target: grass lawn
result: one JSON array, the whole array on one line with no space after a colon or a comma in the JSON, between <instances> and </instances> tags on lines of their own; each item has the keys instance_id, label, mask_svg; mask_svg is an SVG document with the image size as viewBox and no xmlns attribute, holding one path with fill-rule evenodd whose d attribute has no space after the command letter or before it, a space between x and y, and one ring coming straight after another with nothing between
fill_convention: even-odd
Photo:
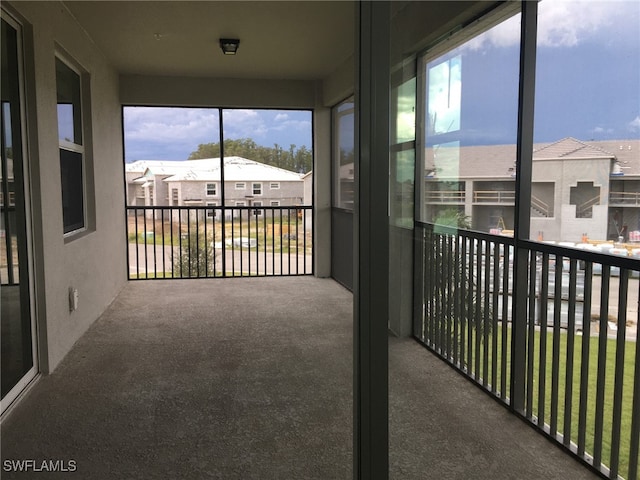
<instances>
[{"instance_id":1,"label":"grass lawn","mask_svg":"<svg viewBox=\"0 0 640 480\"><path fill-rule=\"evenodd\" d=\"M581 374L583 360L588 362L585 433L585 451L592 456L595 448L597 375L599 351L599 336L591 336L588 340L588 357L583 357L583 335L574 335L573 370L567 380L568 350L569 336L566 330L560 330L555 346L560 361L557 366L557 412L555 416L558 434L568 434L573 443L578 444ZM465 363L468 373L494 392L500 390L503 378L507 395L509 391L511 334L511 326L505 332L499 325L495 337L496 365L493 369L494 335L476 337L474 329L465 331L464 343ZM533 338L533 363L530 369L532 381L530 412L535 416L544 415L544 423L548 425L552 422L553 364L554 338L553 330L549 327L544 337L539 330L535 330ZM619 476L630 479L629 464L633 407L633 387L635 364L636 342L626 341L624 348L624 368L622 386L622 408L620 424ZM616 340L610 337L606 341L603 409L602 438L602 463L610 467L612 442L616 348ZM564 396L569 394L570 418L569 430L565 432L564 422L567 412ZM543 338L546 343L546 356L541 359L540 351ZM543 404L539 401L540 387L544 383ZM503 334L505 334L506 355L502 354ZM504 366L504 377L501 363L503 356L507 359Z\"/></svg>"}]
</instances>

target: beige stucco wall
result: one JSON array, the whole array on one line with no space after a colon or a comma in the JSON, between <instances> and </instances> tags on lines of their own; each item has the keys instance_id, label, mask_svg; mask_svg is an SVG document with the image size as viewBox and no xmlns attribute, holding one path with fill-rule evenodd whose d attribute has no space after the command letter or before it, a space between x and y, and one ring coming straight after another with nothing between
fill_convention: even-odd
<instances>
[{"instance_id":1,"label":"beige stucco wall","mask_svg":"<svg viewBox=\"0 0 640 480\"><path fill-rule=\"evenodd\" d=\"M315 104L315 81L287 80L239 79L175 77L131 75L121 75L120 80L120 99L124 105L154 105L200 107L230 107L265 108L313 108Z\"/></svg>"},{"instance_id":2,"label":"beige stucco wall","mask_svg":"<svg viewBox=\"0 0 640 480\"><path fill-rule=\"evenodd\" d=\"M17 2L8 6L26 25L27 82L33 87L27 92L28 109L27 118L30 134L29 143L32 197L38 326L41 352L40 364L44 371L54 369L78 339L111 303L126 281L126 259L121 119L119 102L118 77L62 4L57 2ZM95 228L81 237L65 242L63 229L57 123L55 58L56 48L65 52L90 75L92 139L86 143L87 155L93 157L93 191L87 195L95 205L95 214L88 223ZM79 308L69 313L68 290L71 286L79 290Z\"/></svg>"}]
</instances>

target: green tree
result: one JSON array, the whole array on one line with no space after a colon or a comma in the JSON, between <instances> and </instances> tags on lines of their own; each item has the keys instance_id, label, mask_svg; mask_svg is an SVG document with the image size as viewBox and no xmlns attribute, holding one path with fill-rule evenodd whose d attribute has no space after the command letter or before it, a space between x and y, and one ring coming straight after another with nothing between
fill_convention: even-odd
<instances>
[{"instance_id":1,"label":"green tree","mask_svg":"<svg viewBox=\"0 0 640 480\"><path fill-rule=\"evenodd\" d=\"M224 141L224 157L238 156L259 162L299 173L307 173L312 169L313 163L313 153L304 146L297 148L296 144L291 144L288 150L277 144L272 147L259 146L254 140L247 138L239 139L228 139ZM199 144L196 150L190 153L188 160L207 158L215 158L220 157L220 143L207 143L205 144Z\"/></svg>"}]
</instances>

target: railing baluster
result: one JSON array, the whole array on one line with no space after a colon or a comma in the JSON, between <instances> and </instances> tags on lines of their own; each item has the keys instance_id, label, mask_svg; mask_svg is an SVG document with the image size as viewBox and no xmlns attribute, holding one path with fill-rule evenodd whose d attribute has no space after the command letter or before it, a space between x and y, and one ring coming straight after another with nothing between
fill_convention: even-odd
<instances>
[{"instance_id":1,"label":"railing baluster","mask_svg":"<svg viewBox=\"0 0 640 480\"><path fill-rule=\"evenodd\" d=\"M527 349L526 397L525 412L526 417L531 420L533 416L533 393L535 345L536 286L537 262L537 255L535 251L530 251L529 254L530 259L529 264L529 280L528 309Z\"/></svg>"},{"instance_id":2,"label":"railing baluster","mask_svg":"<svg viewBox=\"0 0 640 480\"><path fill-rule=\"evenodd\" d=\"M499 253L500 245L498 242L492 242L492 248L493 254L492 258L493 262L493 279L492 310L492 315L491 338L492 342L491 353L491 390L495 395L499 389L498 384L498 319L499 299L500 277L499 261L500 257Z\"/></svg>"},{"instance_id":3,"label":"railing baluster","mask_svg":"<svg viewBox=\"0 0 640 480\"><path fill-rule=\"evenodd\" d=\"M468 238L464 235L460 237L462 250L459 256L462 261L460 267L460 273L461 277L459 282L460 288L460 347L460 353L459 364L461 369L465 369L466 359L465 355L466 351L465 346L467 322L468 314L466 298L467 292L467 281L466 274L468 266Z\"/></svg>"},{"instance_id":4,"label":"railing baluster","mask_svg":"<svg viewBox=\"0 0 640 480\"><path fill-rule=\"evenodd\" d=\"M587 422L588 396L590 353L590 339L591 335L590 328L591 324L592 288L592 284L593 266L592 262L586 262L584 272L584 297L582 327L582 344L580 372L580 395L579 412L578 433L577 452L579 457L584 457L585 453L585 445Z\"/></svg>"},{"instance_id":5,"label":"railing baluster","mask_svg":"<svg viewBox=\"0 0 640 480\"><path fill-rule=\"evenodd\" d=\"M490 255L490 242L485 240L484 244L485 246L483 258L484 264L484 290L483 294L484 304L482 319L482 331L483 353L483 368L482 372L483 382L483 386L486 388L489 382L489 331L490 319L489 315L490 301L490 286L491 282L490 271L491 266Z\"/></svg>"},{"instance_id":6,"label":"railing baluster","mask_svg":"<svg viewBox=\"0 0 640 480\"><path fill-rule=\"evenodd\" d=\"M232 269L231 276L235 278L235 215L238 208L232 208L231 219L231 249ZM226 277L226 271L225 274Z\"/></svg>"},{"instance_id":7,"label":"railing baluster","mask_svg":"<svg viewBox=\"0 0 640 480\"><path fill-rule=\"evenodd\" d=\"M259 259L259 239L260 241L259 232L259 215L255 214L255 225L256 247L256 276L260 276ZM266 213L266 211L261 209L262 210L257 210L262 212L262 216L263 218Z\"/></svg>"},{"instance_id":8,"label":"railing baluster","mask_svg":"<svg viewBox=\"0 0 640 480\"><path fill-rule=\"evenodd\" d=\"M549 271L550 257L548 253L543 253L540 277L539 298L540 345L539 350L538 413L538 427L544 430L545 426L546 399L547 355L547 343L548 309L549 287Z\"/></svg>"},{"instance_id":9,"label":"railing baluster","mask_svg":"<svg viewBox=\"0 0 640 480\"><path fill-rule=\"evenodd\" d=\"M616 478L618 475L620 459L620 436L623 398L624 374L626 334L627 306L629 270L621 268L619 276L618 309L615 364L613 405L612 428L611 447L610 466L610 476Z\"/></svg>"},{"instance_id":10,"label":"railing baluster","mask_svg":"<svg viewBox=\"0 0 640 480\"><path fill-rule=\"evenodd\" d=\"M460 270L460 250L461 238L460 236L456 236L453 243L454 247L453 264L454 273L453 284L454 291L453 302L453 316L454 320L453 329L453 355L452 360L454 365L458 365L459 357L459 347L458 336L460 331L461 317L460 312L461 310L460 305L461 301L460 290L461 285Z\"/></svg>"},{"instance_id":11,"label":"railing baluster","mask_svg":"<svg viewBox=\"0 0 640 480\"><path fill-rule=\"evenodd\" d=\"M290 275L291 273L291 210L289 207L287 210L287 225L288 223L287 232L288 230L287 239L287 263L288 267L287 274Z\"/></svg>"},{"instance_id":12,"label":"railing baluster","mask_svg":"<svg viewBox=\"0 0 640 480\"><path fill-rule=\"evenodd\" d=\"M629 480L637 480L639 467L638 462L640 443L640 415L636 414L632 416L630 436L629 467ZM640 412L640 327L640 308L638 308L638 312L636 320L635 358L634 364L635 368L634 372L633 389L632 412ZM640 298L640 280L639 285L638 298Z\"/></svg>"},{"instance_id":13,"label":"railing baluster","mask_svg":"<svg viewBox=\"0 0 640 480\"><path fill-rule=\"evenodd\" d=\"M296 210L295 218L296 228L296 233L295 237L296 245L296 274L299 274L299 231L298 214L299 210Z\"/></svg>"},{"instance_id":14,"label":"railing baluster","mask_svg":"<svg viewBox=\"0 0 640 480\"><path fill-rule=\"evenodd\" d=\"M156 229L156 211L154 208L152 211L153 233L153 238L152 236L153 244L153 249L154 269L154 279L158 279L157 270L157 252Z\"/></svg>"},{"instance_id":15,"label":"railing baluster","mask_svg":"<svg viewBox=\"0 0 640 480\"><path fill-rule=\"evenodd\" d=\"M481 322L483 317L482 306L483 305L482 298L482 250L483 240L479 240L477 243L477 247L474 252L476 256L476 270L477 278L475 286L475 311L474 315L475 335L475 346L474 369L474 378L480 381L481 369Z\"/></svg>"},{"instance_id":16,"label":"railing baluster","mask_svg":"<svg viewBox=\"0 0 640 480\"><path fill-rule=\"evenodd\" d=\"M195 218L196 240L195 258L196 266L196 277L201 277L200 268L200 248L199 229L200 231L199 224L199 211L195 209ZM190 253L191 255L191 248Z\"/></svg>"},{"instance_id":17,"label":"railing baluster","mask_svg":"<svg viewBox=\"0 0 640 480\"><path fill-rule=\"evenodd\" d=\"M143 211L144 216L143 217L143 224L144 234L143 232L144 240L144 244L145 264L145 279L148 279L149 270L148 265L148 258L147 235L147 210Z\"/></svg>"},{"instance_id":18,"label":"railing baluster","mask_svg":"<svg viewBox=\"0 0 640 480\"><path fill-rule=\"evenodd\" d=\"M182 247L182 209L178 209L178 226L179 246L178 257L179 269L180 273L178 278L184 278L183 271L183 263L182 258L183 260Z\"/></svg>"},{"instance_id":19,"label":"railing baluster","mask_svg":"<svg viewBox=\"0 0 640 480\"><path fill-rule=\"evenodd\" d=\"M602 264L599 331L598 364L597 375L596 398L595 422L593 463L596 468L600 468L602 461L602 449L604 413L605 384L606 370L608 311L610 277L610 266Z\"/></svg>"},{"instance_id":20,"label":"railing baluster","mask_svg":"<svg viewBox=\"0 0 640 480\"><path fill-rule=\"evenodd\" d=\"M453 236L451 235L447 235L445 245L446 245L445 254L444 277L446 280L446 299L445 309L446 313L445 332L444 344L446 349L446 356L449 360L452 358L451 353L451 337L453 328L452 319L452 309L453 311L452 297L453 281L451 269L453 262L452 240Z\"/></svg>"},{"instance_id":21,"label":"railing baluster","mask_svg":"<svg viewBox=\"0 0 640 480\"><path fill-rule=\"evenodd\" d=\"M469 238L469 270L467 298L468 311L467 332L467 375L472 376L474 351L473 346L473 333L475 326L475 319L476 311L474 301L474 297L476 293L474 281L474 275L476 244L476 238Z\"/></svg>"},{"instance_id":22,"label":"railing baluster","mask_svg":"<svg viewBox=\"0 0 640 480\"><path fill-rule=\"evenodd\" d=\"M567 335L566 358L565 383L564 415L563 438L563 442L565 446L569 447L571 443L572 409L573 391L574 352L575 346L575 325L576 305L577 261L573 257L570 261L569 275L568 306Z\"/></svg>"},{"instance_id":23,"label":"railing baluster","mask_svg":"<svg viewBox=\"0 0 640 480\"><path fill-rule=\"evenodd\" d=\"M558 409L559 397L560 354L561 330L562 292L562 284L563 256L556 254L555 257L554 287L553 310L554 315L553 332L552 371L551 405L550 432L553 438L557 438L558 419L559 413Z\"/></svg>"},{"instance_id":24,"label":"railing baluster","mask_svg":"<svg viewBox=\"0 0 640 480\"><path fill-rule=\"evenodd\" d=\"M507 365L509 358L508 336L509 324L509 286L510 270L509 266L510 262L510 245L503 244L504 251L503 260L502 309L502 319L501 323L502 327L501 357L501 370L500 395L503 400L506 400L508 391L507 382L508 375L507 372Z\"/></svg>"},{"instance_id":25,"label":"railing baluster","mask_svg":"<svg viewBox=\"0 0 640 480\"><path fill-rule=\"evenodd\" d=\"M243 277L244 275L244 250L242 244L242 217L243 207L238 208L240 215L240 232L239 243L238 241L240 248L240 276ZM235 249L235 244L234 247Z\"/></svg>"},{"instance_id":26,"label":"railing baluster","mask_svg":"<svg viewBox=\"0 0 640 480\"><path fill-rule=\"evenodd\" d=\"M136 245L135 249L136 253L136 278L140 280L140 271L139 260L140 256L139 247L139 242L138 219L138 209L134 209L135 219L135 232L136 240L135 245Z\"/></svg>"}]
</instances>

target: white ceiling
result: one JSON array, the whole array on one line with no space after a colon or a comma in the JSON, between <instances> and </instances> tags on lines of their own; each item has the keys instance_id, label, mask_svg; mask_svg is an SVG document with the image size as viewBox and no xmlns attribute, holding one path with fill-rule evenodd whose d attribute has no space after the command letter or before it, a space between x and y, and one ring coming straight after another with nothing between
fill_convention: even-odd
<instances>
[{"instance_id":1,"label":"white ceiling","mask_svg":"<svg viewBox=\"0 0 640 480\"><path fill-rule=\"evenodd\" d=\"M254 1L250 2L240 1L65 1L65 5L120 73L132 74L234 78L293 79L308 80L325 78L352 54L354 41L354 4L350 1ZM240 47L236 56L224 56L219 47L219 38L240 38Z\"/></svg>"}]
</instances>

